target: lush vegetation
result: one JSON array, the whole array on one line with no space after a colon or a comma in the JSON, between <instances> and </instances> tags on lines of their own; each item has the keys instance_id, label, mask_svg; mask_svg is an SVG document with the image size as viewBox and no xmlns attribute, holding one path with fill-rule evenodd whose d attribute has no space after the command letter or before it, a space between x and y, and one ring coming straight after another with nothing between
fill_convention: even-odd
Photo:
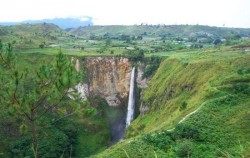
<instances>
[{"instance_id":1,"label":"lush vegetation","mask_svg":"<svg viewBox=\"0 0 250 158\"><path fill-rule=\"evenodd\" d=\"M189 52L182 52L170 54L168 58L164 60L151 80L148 88L143 91L143 106L148 107L148 112L140 115L131 125L126 132L127 138L121 142L102 153L93 157L250 157L249 143L250 143L249 127L250 83L249 63L250 59L249 52L239 46L232 48L223 46L218 48Z\"/></svg>"},{"instance_id":2,"label":"lush vegetation","mask_svg":"<svg viewBox=\"0 0 250 158\"><path fill-rule=\"evenodd\" d=\"M249 37L250 33L249 29L222 28L196 25L175 25L171 26L161 25L113 26L95 26L81 27L69 30L63 30L54 24L44 23L36 24L24 24L12 26L0 26L0 37L4 43L12 43L17 50L23 52L53 52L53 49L60 47L67 50L66 52L74 55L89 56L95 55L100 56L107 55L112 56L117 55L121 55L128 50L138 49L143 50L145 54L151 53L156 54L164 52L192 49L198 49L210 47L223 44L228 45L236 44L238 39ZM43 50L44 49L50 49L48 50Z\"/></svg>"},{"instance_id":3,"label":"lush vegetation","mask_svg":"<svg viewBox=\"0 0 250 158\"><path fill-rule=\"evenodd\" d=\"M96 157L250 157L250 127L249 123L250 99L250 42L247 38L250 34L250 29L238 29L183 25L177 26L165 26L161 25L153 26L146 25L134 26L100 26L82 27L68 31L63 30L52 24L26 24L8 27L9 26L0 26L0 44L2 59L0 70L1 99L0 126L0 155L4 157L33 157L36 146L39 150L36 154L40 157L85 157L89 156ZM89 104L77 104L65 96L60 98L61 92L66 92L79 79L72 68L72 64L69 59L72 56L81 60L82 56L127 56L134 66L144 66L144 72L143 77L150 79L147 89L137 89L136 95L141 97L137 102L145 110L133 122L126 131L125 139L109 148L110 142L110 132L109 127L110 123L122 114L116 109L108 107L105 101L92 95L89 103L96 109L92 111L93 115L86 117L89 112L84 110L82 115L73 115L75 111L83 111ZM53 78L57 84L50 84L50 89L40 89L39 86L47 86ZM35 135L32 136L32 125L35 121ZM59 100L61 108L50 105L56 105ZM67 57L62 54L57 55L60 49ZM57 79L57 68L61 72ZM12 71L12 61L16 61L13 69ZM49 104L47 105L41 104L40 100ZM15 55L12 54L12 44ZM32 119L30 114L38 119ZM32 113L33 108L38 110ZM21 101L17 103L16 98ZM39 142L34 147L35 142Z\"/></svg>"},{"instance_id":4,"label":"lush vegetation","mask_svg":"<svg viewBox=\"0 0 250 158\"><path fill-rule=\"evenodd\" d=\"M102 109L98 109L97 113L87 102L83 102L72 89L79 81L83 80L83 73L77 72L73 69L73 64L68 57L60 53L56 56L50 56L38 54L16 54L12 52L12 48L9 43L5 50L1 42L1 78L0 82L2 89L0 93L1 110L0 115L1 119L0 124L2 130L0 134L1 140L1 144L0 151L2 156L7 157L54 157L87 156L102 150L108 146L109 140L108 126L105 118L103 118ZM84 153L79 153L83 147L91 144L91 148L86 148ZM74 100L68 98L68 95L74 96ZM95 138L99 141L86 141ZM89 116L91 114L94 116Z\"/></svg>"}]
</instances>

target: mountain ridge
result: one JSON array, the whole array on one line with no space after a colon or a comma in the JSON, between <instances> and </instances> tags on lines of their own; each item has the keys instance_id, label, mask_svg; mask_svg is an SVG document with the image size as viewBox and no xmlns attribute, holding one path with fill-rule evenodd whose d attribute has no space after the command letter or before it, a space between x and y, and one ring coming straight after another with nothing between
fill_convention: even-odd
<instances>
[{"instance_id":1,"label":"mountain ridge","mask_svg":"<svg viewBox=\"0 0 250 158\"><path fill-rule=\"evenodd\" d=\"M0 22L0 25L9 26L20 24L28 24L45 23L52 23L59 26L60 28L65 29L74 28L82 26L88 26L93 25L92 19L91 17L87 17L83 20L82 20L79 18L55 18L51 19L33 20L28 20L17 22Z\"/></svg>"}]
</instances>

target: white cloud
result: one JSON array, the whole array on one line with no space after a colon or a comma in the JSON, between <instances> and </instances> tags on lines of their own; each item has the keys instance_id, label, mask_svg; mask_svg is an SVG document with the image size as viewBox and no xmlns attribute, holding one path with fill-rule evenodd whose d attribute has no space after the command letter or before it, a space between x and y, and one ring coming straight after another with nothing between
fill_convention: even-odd
<instances>
[{"instance_id":1,"label":"white cloud","mask_svg":"<svg viewBox=\"0 0 250 158\"><path fill-rule=\"evenodd\" d=\"M138 24L142 23L157 24L198 24L222 26L224 23L226 26L239 27L250 27L250 1L248 0L9 0L1 2L0 15L0 21L18 21L32 19L40 19L60 17L86 17L88 16L93 17L94 24L104 25L113 24Z\"/></svg>"}]
</instances>

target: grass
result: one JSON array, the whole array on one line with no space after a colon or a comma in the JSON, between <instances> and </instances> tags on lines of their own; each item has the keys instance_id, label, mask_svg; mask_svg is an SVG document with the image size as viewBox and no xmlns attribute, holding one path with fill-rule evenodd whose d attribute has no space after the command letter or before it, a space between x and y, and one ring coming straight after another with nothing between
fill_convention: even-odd
<instances>
[{"instance_id":1,"label":"grass","mask_svg":"<svg viewBox=\"0 0 250 158\"><path fill-rule=\"evenodd\" d=\"M143 91L143 105L149 108L149 112L136 118L126 132L128 138L109 149L95 156L96 157L127 157L122 148L128 153L129 157L154 157L154 152L160 157L181 157L189 152L189 156L194 157L250 157L250 151L249 145L250 139L249 112L250 98L250 74L248 71L250 67L250 52L244 52L240 49L235 49L223 46L218 48L194 51L162 53L162 56L166 55L168 58L164 60L151 80L148 87ZM199 139L186 137L182 137L184 131L180 131L180 128L175 129L164 137L159 133L166 132L175 127L181 119L201 106L202 107L178 126L184 126L198 131L199 135ZM153 139L151 143L142 141L146 134ZM162 144L166 143L170 138L172 141L170 145L166 145L162 148ZM184 101L187 104L185 109L179 110Z\"/></svg>"},{"instance_id":2,"label":"grass","mask_svg":"<svg viewBox=\"0 0 250 158\"><path fill-rule=\"evenodd\" d=\"M21 66L33 65L29 68L34 69L41 63L48 63L60 49L66 54L70 56L115 56L122 55L126 47L135 47L137 46L146 50L145 57L155 56L166 57L149 83L149 86L143 92L142 103L149 108L148 113L139 116L131 125L126 132L126 139L104 151L103 150L107 147L108 133L106 125L106 120L98 116L86 119L81 119L77 120L79 131L77 138L78 144L73 147L77 150L76 157L83 157L102 152L97 155L92 157L183 157L187 156L196 157L250 157L250 129L249 106L250 62L249 40L243 41L239 44L235 46L227 46L223 45L212 48L200 49L190 49L152 53L148 53L151 49L150 45L159 46L163 46L160 39L151 33L144 41L136 41L135 45L117 41L112 41L111 45L106 48L104 40L91 42L84 42L82 38L72 37L67 33L51 26L49 35L58 37L58 40L46 39L50 36L43 36L46 31L43 27L37 25L35 29L38 33L30 47L29 39L33 37L32 31L23 26L11 28L14 33L10 35L1 37L4 41L17 41L18 64ZM46 47L42 49L38 47L45 39L47 43L53 43L64 46L62 48L58 47ZM185 130L186 129L199 133L199 138L190 138ZM200 110L192 115L182 123L178 125L179 121L189 114L201 106ZM131 32L136 33L132 27L128 27L123 32L119 32L120 27L114 30L117 34ZM97 27L96 33L101 35L108 28ZM184 102L186 104L185 108L181 108ZM175 128L171 133L167 130ZM78 49L84 45L84 50ZM113 27L107 27L112 31ZM162 29L165 27L161 26L158 28ZM137 29L141 27L135 26ZM154 30L153 26L150 30ZM151 139L143 139L148 137Z\"/></svg>"},{"instance_id":3,"label":"grass","mask_svg":"<svg viewBox=\"0 0 250 158\"><path fill-rule=\"evenodd\" d=\"M62 47L58 46L54 47L37 48L21 48L23 49L17 48L15 51L19 53L23 53L32 54L36 53L39 54L53 55L57 54L60 48L64 54L78 56L118 56L122 55L126 50L125 48L129 46L121 47L114 46L120 42L118 41L114 41L112 46L105 47L105 41L98 41L95 43L88 42L84 42L80 44L76 41L73 41L72 44L68 43ZM244 48L238 47L240 48L231 48L234 46L222 46L224 45L213 48L209 48L197 50L198 49L187 49L172 51L152 53L145 51L145 56L148 57L152 56L167 57L176 58L180 59L185 62L188 62L192 60L200 61L204 60L226 60L231 58L240 56L244 57L244 54L248 54L247 53ZM241 41L241 45L248 45L249 40ZM81 51L80 46L84 44L85 49ZM145 46L138 46L146 51L149 47L142 48ZM74 48L75 45L79 45L79 48ZM136 46L131 46L134 47Z\"/></svg>"},{"instance_id":4,"label":"grass","mask_svg":"<svg viewBox=\"0 0 250 158\"><path fill-rule=\"evenodd\" d=\"M250 134L249 120L249 93L237 92L234 87L239 84L243 84L249 85L250 77L250 56L249 52L244 52L240 49L236 49L226 46L222 46L217 48L211 48L203 50L192 50L173 52L157 53L157 55L167 57L161 64L157 71L149 83L149 87L144 90L143 95L143 105L149 107L149 112L144 115L140 115L131 125L126 132L127 138L119 143L104 151L103 150L107 147L104 142L105 132L103 126L104 122L100 122L100 118L88 119L80 121L83 125L90 123L88 128L83 127L77 138L79 144L75 147L78 152L77 157L85 156L101 152L97 155L92 157L156 157L166 157L178 157L184 150L187 144L193 147L187 150L192 151L192 157L214 157L231 155L231 157L250 156L249 142ZM175 127L181 119L201 106L203 105L199 111L191 116L181 124L188 126L192 123L192 128L197 129L200 135L200 140L195 140L187 138L179 138L175 140L169 145L162 149L160 144L168 141L169 137L162 137L159 133L164 132ZM19 64L33 63L49 61L50 57L57 53L60 48L47 48L43 49L27 49L22 51L18 51L20 57L26 60L24 63L21 59ZM69 50L62 47L62 51L69 55L79 56L101 56L95 51L89 51ZM153 136L153 144L143 141L144 135ZM184 101L187 104L185 109L179 110ZM173 130L172 135L178 134L179 130ZM108 51L101 54L107 56L111 55ZM225 99L217 99L226 96ZM147 57L153 54L146 54ZM103 145L97 143L101 141Z\"/></svg>"}]
</instances>

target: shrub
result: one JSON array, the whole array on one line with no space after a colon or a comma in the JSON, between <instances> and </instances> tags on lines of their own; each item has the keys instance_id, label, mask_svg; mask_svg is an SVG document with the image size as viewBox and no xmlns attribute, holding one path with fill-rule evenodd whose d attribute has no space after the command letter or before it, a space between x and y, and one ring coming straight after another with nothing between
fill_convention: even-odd
<instances>
[{"instance_id":1,"label":"shrub","mask_svg":"<svg viewBox=\"0 0 250 158\"><path fill-rule=\"evenodd\" d=\"M143 61L144 59L144 50L142 49L137 48L134 50L128 50L122 54L127 57L128 57L133 64L134 64L139 61Z\"/></svg>"},{"instance_id":2,"label":"shrub","mask_svg":"<svg viewBox=\"0 0 250 158\"><path fill-rule=\"evenodd\" d=\"M178 144L177 145L175 149L176 153L179 157L190 157L192 153L193 144L192 143L190 140L186 140Z\"/></svg>"},{"instance_id":3,"label":"shrub","mask_svg":"<svg viewBox=\"0 0 250 158\"><path fill-rule=\"evenodd\" d=\"M180 111L181 111L185 109L186 109L187 105L187 103L185 101L180 105L179 110Z\"/></svg>"},{"instance_id":4,"label":"shrub","mask_svg":"<svg viewBox=\"0 0 250 158\"><path fill-rule=\"evenodd\" d=\"M46 46L44 44L40 44L39 47L40 48L44 48Z\"/></svg>"},{"instance_id":5,"label":"shrub","mask_svg":"<svg viewBox=\"0 0 250 158\"><path fill-rule=\"evenodd\" d=\"M173 134L173 138L176 140L177 139L185 138L186 139L190 139L199 140L200 136L200 131L194 126L190 124L180 124L178 125L177 125L175 129Z\"/></svg>"},{"instance_id":6,"label":"shrub","mask_svg":"<svg viewBox=\"0 0 250 158\"><path fill-rule=\"evenodd\" d=\"M46 135L41 136L40 135L38 139L39 141L39 154L38 152L39 157L45 157L55 158L60 157L63 153L68 156L70 155L69 138L66 134L61 131L57 129L49 129L51 130L46 130ZM16 140L11 142L9 154L12 157L31 157L33 156L33 152L31 147L32 141L30 137L26 136L24 137L16 138Z\"/></svg>"},{"instance_id":7,"label":"shrub","mask_svg":"<svg viewBox=\"0 0 250 158\"><path fill-rule=\"evenodd\" d=\"M244 73L242 69L238 69L237 73L240 75L243 75Z\"/></svg>"},{"instance_id":8,"label":"shrub","mask_svg":"<svg viewBox=\"0 0 250 158\"><path fill-rule=\"evenodd\" d=\"M234 85L233 84L233 89L234 93L237 93L250 94L250 89L248 84L246 83L238 83Z\"/></svg>"},{"instance_id":9,"label":"shrub","mask_svg":"<svg viewBox=\"0 0 250 158\"><path fill-rule=\"evenodd\" d=\"M246 72L249 74L250 74L250 67L249 70L248 68Z\"/></svg>"},{"instance_id":10,"label":"shrub","mask_svg":"<svg viewBox=\"0 0 250 158\"><path fill-rule=\"evenodd\" d=\"M143 141L152 145L158 148L162 149L166 149L171 147L174 143L174 141L172 139L171 133L166 131L166 132L159 133L153 134L148 134L142 137L142 139Z\"/></svg>"},{"instance_id":11,"label":"shrub","mask_svg":"<svg viewBox=\"0 0 250 158\"><path fill-rule=\"evenodd\" d=\"M213 42L214 45L218 45L222 43L223 42L219 39L215 39Z\"/></svg>"},{"instance_id":12,"label":"shrub","mask_svg":"<svg viewBox=\"0 0 250 158\"><path fill-rule=\"evenodd\" d=\"M33 156L33 154L31 146L31 138L29 137L21 137L19 138L18 138L11 142L10 146L10 150L8 154L11 157L18 157Z\"/></svg>"},{"instance_id":13,"label":"shrub","mask_svg":"<svg viewBox=\"0 0 250 158\"><path fill-rule=\"evenodd\" d=\"M161 62L161 58L159 57L151 57L149 58L148 59L148 64L145 69L143 73L143 74L142 78L146 78L151 76L158 68Z\"/></svg>"}]
</instances>

